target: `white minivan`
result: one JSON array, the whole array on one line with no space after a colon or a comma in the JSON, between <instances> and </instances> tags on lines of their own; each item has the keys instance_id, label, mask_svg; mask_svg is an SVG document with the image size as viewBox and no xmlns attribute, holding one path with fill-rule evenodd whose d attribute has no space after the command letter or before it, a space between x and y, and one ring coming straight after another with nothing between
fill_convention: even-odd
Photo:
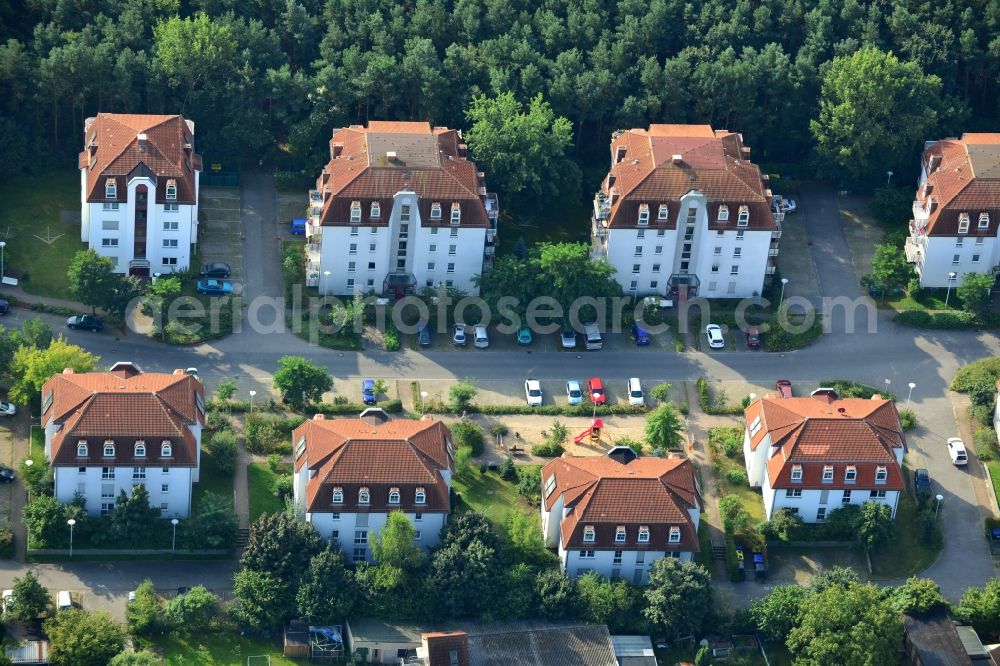
<instances>
[{"instance_id":1,"label":"white minivan","mask_svg":"<svg viewBox=\"0 0 1000 666\"><path fill-rule=\"evenodd\" d=\"M474 346L477 348L489 348L489 341L486 327L481 325L476 325L474 328Z\"/></svg>"},{"instance_id":2,"label":"white minivan","mask_svg":"<svg viewBox=\"0 0 1000 666\"><path fill-rule=\"evenodd\" d=\"M631 378L628 380L627 387L628 397L630 406L644 406L644 395L639 378Z\"/></svg>"},{"instance_id":3,"label":"white minivan","mask_svg":"<svg viewBox=\"0 0 1000 666\"><path fill-rule=\"evenodd\" d=\"M590 323L584 325L584 334L586 342L586 350L601 350L603 346L603 342L599 328L597 323Z\"/></svg>"},{"instance_id":4,"label":"white minivan","mask_svg":"<svg viewBox=\"0 0 1000 666\"><path fill-rule=\"evenodd\" d=\"M57 592L57 609L61 611L72 608L72 599L69 591L64 590Z\"/></svg>"},{"instance_id":5,"label":"white minivan","mask_svg":"<svg viewBox=\"0 0 1000 666\"><path fill-rule=\"evenodd\" d=\"M962 466L967 465L968 461L967 452L964 442L959 438L949 438L947 442L948 449L952 463L957 466Z\"/></svg>"}]
</instances>

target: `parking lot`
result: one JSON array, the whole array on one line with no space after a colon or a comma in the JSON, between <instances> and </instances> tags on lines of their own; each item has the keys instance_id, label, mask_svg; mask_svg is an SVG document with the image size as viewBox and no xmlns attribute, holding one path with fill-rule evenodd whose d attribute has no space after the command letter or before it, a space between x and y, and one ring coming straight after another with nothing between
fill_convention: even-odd
<instances>
[{"instance_id":1,"label":"parking lot","mask_svg":"<svg viewBox=\"0 0 1000 666\"><path fill-rule=\"evenodd\" d=\"M231 279L238 284L244 281L243 253L240 210L240 192L238 188L207 187L201 189L201 198L200 209L202 216L199 232L199 255L201 263L222 262L229 264L232 270Z\"/></svg>"}]
</instances>

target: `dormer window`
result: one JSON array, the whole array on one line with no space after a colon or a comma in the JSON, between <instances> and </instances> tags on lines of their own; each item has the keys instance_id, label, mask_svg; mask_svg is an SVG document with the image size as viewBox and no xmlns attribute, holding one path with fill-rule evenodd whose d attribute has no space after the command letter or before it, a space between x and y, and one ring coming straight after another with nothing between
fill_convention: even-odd
<instances>
[{"instance_id":1,"label":"dormer window","mask_svg":"<svg viewBox=\"0 0 1000 666\"><path fill-rule=\"evenodd\" d=\"M440 202L435 202L431 204L430 217L433 220L440 220L442 216L442 210Z\"/></svg>"},{"instance_id":2,"label":"dormer window","mask_svg":"<svg viewBox=\"0 0 1000 666\"><path fill-rule=\"evenodd\" d=\"M638 221L638 225L647 225L649 221L649 206L646 204L641 204L639 208Z\"/></svg>"},{"instance_id":3,"label":"dormer window","mask_svg":"<svg viewBox=\"0 0 1000 666\"><path fill-rule=\"evenodd\" d=\"M370 502L370 491L368 487L364 487L359 490L358 499L358 503L362 505L368 505Z\"/></svg>"},{"instance_id":4,"label":"dormer window","mask_svg":"<svg viewBox=\"0 0 1000 666\"><path fill-rule=\"evenodd\" d=\"M461 209L459 203L452 203L451 212L451 216L450 221L451 225L458 225L461 220Z\"/></svg>"},{"instance_id":5,"label":"dormer window","mask_svg":"<svg viewBox=\"0 0 1000 666\"><path fill-rule=\"evenodd\" d=\"M177 188L176 183L172 181L168 181L165 190L165 195L167 200L175 200L177 197Z\"/></svg>"},{"instance_id":6,"label":"dormer window","mask_svg":"<svg viewBox=\"0 0 1000 666\"><path fill-rule=\"evenodd\" d=\"M77 457L88 457L88 446L86 440L80 440L77 445Z\"/></svg>"},{"instance_id":7,"label":"dormer window","mask_svg":"<svg viewBox=\"0 0 1000 666\"><path fill-rule=\"evenodd\" d=\"M545 490L545 498L549 497L556 488L556 475L554 474L546 481Z\"/></svg>"},{"instance_id":8,"label":"dormer window","mask_svg":"<svg viewBox=\"0 0 1000 666\"><path fill-rule=\"evenodd\" d=\"M875 479L876 483L885 483L887 479L887 467L883 465L880 465L876 467Z\"/></svg>"},{"instance_id":9,"label":"dormer window","mask_svg":"<svg viewBox=\"0 0 1000 666\"><path fill-rule=\"evenodd\" d=\"M332 491L332 496L331 500L333 504L342 504L344 501L344 495L342 487L335 487Z\"/></svg>"},{"instance_id":10,"label":"dormer window","mask_svg":"<svg viewBox=\"0 0 1000 666\"><path fill-rule=\"evenodd\" d=\"M361 217L361 205L360 201L354 201L351 205L350 217L350 221L352 225L360 223Z\"/></svg>"},{"instance_id":11,"label":"dormer window","mask_svg":"<svg viewBox=\"0 0 1000 666\"><path fill-rule=\"evenodd\" d=\"M141 441L137 441L134 446L134 457L138 458L142 458L146 456L146 447L145 442Z\"/></svg>"},{"instance_id":12,"label":"dormer window","mask_svg":"<svg viewBox=\"0 0 1000 666\"><path fill-rule=\"evenodd\" d=\"M979 214L978 227L980 229L987 229L989 226L990 217L989 219L989 213L983 212Z\"/></svg>"},{"instance_id":13,"label":"dormer window","mask_svg":"<svg viewBox=\"0 0 1000 666\"><path fill-rule=\"evenodd\" d=\"M399 488L395 487L390 488L389 495L389 504L396 505L400 504L400 493Z\"/></svg>"},{"instance_id":14,"label":"dormer window","mask_svg":"<svg viewBox=\"0 0 1000 666\"><path fill-rule=\"evenodd\" d=\"M161 444L161 458L168 458L172 457L172 444L168 441L162 441Z\"/></svg>"},{"instance_id":15,"label":"dormer window","mask_svg":"<svg viewBox=\"0 0 1000 666\"><path fill-rule=\"evenodd\" d=\"M845 482L852 482L856 481L857 473L857 468L853 465L851 465L846 468L845 473Z\"/></svg>"},{"instance_id":16,"label":"dormer window","mask_svg":"<svg viewBox=\"0 0 1000 666\"><path fill-rule=\"evenodd\" d=\"M718 212L718 222L728 222L729 218L729 209L727 205L720 205Z\"/></svg>"},{"instance_id":17,"label":"dormer window","mask_svg":"<svg viewBox=\"0 0 1000 666\"><path fill-rule=\"evenodd\" d=\"M584 543L593 543L595 540L595 528L592 526L587 526L584 528L583 539Z\"/></svg>"},{"instance_id":18,"label":"dormer window","mask_svg":"<svg viewBox=\"0 0 1000 666\"><path fill-rule=\"evenodd\" d=\"M426 493L424 487L417 487L415 493L415 503L421 505L426 503Z\"/></svg>"},{"instance_id":19,"label":"dormer window","mask_svg":"<svg viewBox=\"0 0 1000 666\"><path fill-rule=\"evenodd\" d=\"M103 457L114 457L115 453L115 448L114 443L110 441L105 441L103 448Z\"/></svg>"},{"instance_id":20,"label":"dormer window","mask_svg":"<svg viewBox=\"0 0 1000 666\"><path fill-rule=\"evenodd\" d=\"M796 482L801 482L803 473L802 470L802 466L798 464L792 465L791 474L791 481Z\"/></svg>"},{"instance_id":21,"label":"dormer window","mask_svg":"<svg viewBox=\"0 0 1000 666\"><path fill-rule=\"evenodd\" d=\"M823 470L822 480L825 482L830 482L833 480L834 470L832 465L824 465Z\"/></svg>"},{"instance_id":22,"label":"dormer window","mask_svg":"<svg viewBox=\"0 0 1000 666\"><path fill-rule=\"evenodd\" d=\"M619 526L616 528L615 539L615 543L625 543L627 534L625 526Z\"/></svg>"},{"instance_id":23,"label":"dormer window","mask_svg":"<svg viewBox=\"0 0 1000 666\"><path fill-rule=\"evenodd\" d=\"M380 218L381 215L380 204L379 202L372 202L370 209L370 218Z\"/></svg>"},{"instance_id":24,"label":"dormer window","mask_svg":"<svg viewBox=\"0 0 1000 666\"><path fill-rule=\"evenodd\" d=\"M761 418L759 415L750 423L749 433L751 437L755 436L759 431L761 427Z\"/></svg>"},{"instance_id":25,"label":"dormer window","mask_svg":"<svg viewBox=\"0 0 1000 666\"><path fill-rule=\"evenodd\" d=\"M302 436L296 444L295 449L295 455L296 459L300 457L306 450L306 437Z\"/></svg>"},{"instance_id":26,"label":"dormer window","mask_svg":"<svg viewBox=\"0 0 1000 666\"><path fill-rule=\"evenodd\" d=\"M112 179L106 179L106 199L117 199L117 186L116 182Z\"/></svg>"},{"instance_id":27,"label":"dormer window","mask_svg":"<svg viewBox=\"0 0 1000 666\"><path fill-rule=\"evenodd\" d=\"M969 214L964 212L959 215L958 233L963 234L968 232L970 224L970 219Z\"/></svg>"},{"instance_id":28,"label":"dormer window","mask_svg":"<svg viewBox=\"0 0 1000 666\"><path fill-rule=\"evenodd\" d=\"M681 532L680 528L676 526L672 526L669 531L668 538L668 542L672 544L680 543L681 539Z\"/></svg>"},{"instance_id":29,"label":"dormer window","mask_svg":"<svg viewBox=\"0 0 1000 666\"><path fill-rule=\"evenodd\" d=\"M737 224L738 227L744 227L748 226L749 218L749 208L745 205L741 205L739 209L738 219Z\"/></svg>"},{"instance_id":30,"label":"dormer window","mask_svg":"<svg viewBox=\"0 0 1000 666\"><path fill-rule=\"evenodd\" d=\"M650 538L649 526L640 526L638 532L638 543L648 543Z\"/></svg>"},{"instance_id":31,"label":"dormer window","mask_svg":"<svg viewBox=\"0 0 1000 666\"><path fill-rule=\"evenodd\" d=\"M668 206L665 204L661 204L658 209L658 220L668 220Z\"/></svg>"}]
</instances>

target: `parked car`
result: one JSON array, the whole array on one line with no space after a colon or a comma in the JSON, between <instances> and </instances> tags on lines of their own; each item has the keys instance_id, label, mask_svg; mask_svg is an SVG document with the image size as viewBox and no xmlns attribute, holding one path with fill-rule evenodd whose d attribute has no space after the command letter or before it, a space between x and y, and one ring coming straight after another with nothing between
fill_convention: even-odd
<instances>
[{"instance_id":1,"label":"parked car","mask_svg":"<svg viewBox=\"0 0 1000 666\"><path fill-rule=\"evenodd\" d=\"M560 341L562 348L567 349L575 348L577 340L577 335L575 331L567 328L562 330L560 334Z\"/></svg>"},{"instance_id":2,"label":"parked car","mask_svg":"<svg viewBox=\"0 0 1000 666\"><path fill-rule=\"evenodd\" d=\"M780 379L776 381L775 386L776 390L781 398L789 398L793 397L792 390L792 383L786 379Z\"/></svg>"},{"instance_id":3,"label":"parked car","mask_svg":"<svg viewBox=\"0 0 1000 666\"><path fill-rule=\"evenodd\" d=\"M362 383L362 402L366 405L375 405L377 401L375 390L375 381L371 379L364 379Z\"/></svg>"},{"instance_id":4,"label":"parked car","mask_svg":"<svg viewBox=\"0 0 1000 666\"><path fill-rule=\"evenodd\" d=\"M794 199L782 198L781 205L784 212L787 213L795 212L797 209L797 204Z\"/></svg>"},{"instance_id":5,"label":"parked car","mask_svg":"<svg viewBox=\"0 0 1000 666\"><path fill-rule=\"evenodd\" d=\"M9 610L13 600L13 589L7 589L2 591L2 603L3 611L5 612Z\"/></svg>"},{"instance_id":6,"label":"parked car","mask_svg":"<svg viewBox=\"0 0 1000 666\"><path fill-rule=\"evenodd\" d=\"M966 447L963 441L960 438L955 437L947 439L947 446L953 464L957 466L964 466L968 464L968 459Z\"/></svg>"},{"instance_id":7,"label":"parked car","mask_svg":"<svg viewBox=\"0 0 1000 666\"><path fill-rule=\"evenodd\" d=\"M432 336L430 324L426 324L420 329L417 336L418 344L422 347L430 347L432 343Z\"/></svg>"},{"instance_id":8,"label":"parked car","mask_svg":"<svg viewBox=\"0 0 1000 666\"><path fill-rule=\"evenodd\" d=\"M300 218L293 218L290 223L290 233L293 235L305 235L307 222L306 218L298 217Z\"/></svg>"},{"instance_id":9,"label":"parked car","mask_svg":"<svg viewBox=\"0 0 1000 666\"><path fill-rule=\"evenodd\" d=\"M452 341L455 346L466 346L467 340L465 326L462 324L456 324L454 327Z\"/></svg>"},{"instance_id":10,"label":"parked car","mask_svg":"<svg viewBox=\"0 0 1000 666\"><path fill-rule=\"evenodd\" d=\"M229 278L231 274L231 268L227 263L221 262L213 262L203 265L198 275L203 278Z\"/></svg>"},{"instance_id":11,"label":"parked car","mask_svg":"<svg viewBox=\"0 0 1000 666\"><path fill-rule=\"evenodd\" d=\"M720 349L725 347L725 342L721 327L716 324L710 324L706 326L706 331L709 347L715 349Z\"/></svg>"},{"instance_id":12,"label":"parked car","mask_svg":"<svg viewBox=\"0 0 1000 666\"><path fill-rule=\"evenodd\" d=\"M136 599L136 591L133 590L128 592L128 602L134 602Z\"/></svg>"},{"instance_id":13,"label":"parked car","mask_svg":"<svg viewBox=\"0 0 1000 666\"><path fill-rule=\"evenodd\" d=\"M539 380L535 379L529 379L525 381L525 392L527 403L530 407L542 406L543 396Z\"/></svg>"},{"instance_id":14,"label":"parked car","mask_svg":"<svg viewBox=\"0 0 1000 666\"><path fill-rule=\"evenodd\" d=\"M0 483L6 484L7 483L11 483L15 480L16 476L14 470L6 466L0 465Z\"/></svg>"},{"instance_id":15,"label":"parked car","mask_svg":"<svg viewBox=\"0 0 1000 666\"><path fill-rule=\"evenodd\" d=\"M607 397L601 378L593 377L588 380L588 389L591 402L596 405L606 405Z\"/></svg>"},{"instance_id":16,"label":"parked car","mask_svg":"<svg viewBox=\"0 0 1000 666\"><path fill-rule=\"evenodd\" d=\"M516 336L517 344L522 345L529 345L533 342L533 337L530 328L525 326L518 329Z\"/></svg>"},{"instance_id":17,"label":"parked car","mask_svg":"<svg viewBox=\"0 0 1000 666\"><path fill-rule=\"evenodd\" d=\"M0 315L7 315L10 310L10 306L9 302L3 299L0 299Z\"/></svg>"},{"instance_id":18,"label":"parked car","mask_svg":"<svg viewBox=\"0 0 1000 666\"><path fill-rule=\"evenodd\" d=\"M639 378L630 378L627 383L627 390L629 401L629 405L634 406L644 406L644 395Z\"/></svg>"},{"instance_id":19,"label":"parked car","mask_svg":"<svg viewBox=\"0 0 1000 666\"><path fill-rule=\"evenodd\" d=\"M650 336L646 329L638 323L633 323L631 327L631 336L637 346L648 346L650 343Z\"/></svg>"},{"instance_id":20,"label":"parked car","mask_svg":"<svg viewBox=\"0 0 1000 666\"><path fill-rule=\"evenodd\" d=\"M69 591L62 590L57 592L57 610L61 611L69 609L73 607L72 597Z\"/></svg>"},{"instance_id":21,"label":"parked car","mask_svg":"<svg viewBox=\"0 0 1000 666\"><path fill-rule=\"evenodd\" d=\"M84 329L96 332L103 330L104 323L100 318L90 315L76 315L68 318L66 324L69 329Z\"/></svg>"},{"instance_id":22,"label":"parked car","mask_svg":"<svg viewBox=\"0 0 1000 666\"><path fill-rule=\"evenodd\" d=\"M16 406L13 404L8 402L0 401L0 416L13 417L16 413Z\"/></svg>"},{"instance_id":23,"label":"parked car","mask_svg":"<svg viewBox=\"0 0 1000 666\"><path fill-rule=\"evenodd\" d=\"M924 468L921 468L914 471L914 487L917 495L921 495L930 494L931 490L930 480L928 470Z\"/></svg>"},{"instance_id":24,"label":"parked car","mask_svg":"<svg viewBox=\"0 0 1000 666\"><path fill-rule=\"evenodd\" d=\"M233 289L233 284L227 280L209 279L203 279L196 282L196 290L199 294L222 296L232 293Z\"/></svg>"},{"instance_id":25,"label":"parked car","mask_svg":"<svg viewBox=\"0 0 1000 666\"><path fill-rule=\"evenodd\" d=\"M752 325L747 327L746 334L746 343L748 348L759 348L761 345L760 331L758 327Z\"/></svg>"},{"instance_id":26,"label":"parked car","mask_svg":"<svg viewBox=\"0 0 1000 666\"><path fill-rule=\"evenodd\" d=\"M482 325L476 325L474 328L474 346L477 348L489 348L489 340L486 327Z\"/></svg>"},{"instance_id":27,"label":"parked car","mask_svg":"<svg viewBox=\"0 0 1000 666\"><path fill-rule=\"evenodd\" d=\"M583 395L579 382L575 380L566 381L566 393L569 406L570 405L577 405L581 404Z\"/></svg>"}]
</instances>

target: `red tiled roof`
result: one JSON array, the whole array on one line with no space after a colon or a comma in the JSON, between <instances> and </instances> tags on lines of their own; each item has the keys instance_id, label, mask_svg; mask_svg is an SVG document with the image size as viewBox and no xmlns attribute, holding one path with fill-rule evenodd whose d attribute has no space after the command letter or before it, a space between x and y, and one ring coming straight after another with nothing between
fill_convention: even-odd
<instances>
[{"instance_id":1,"label":"red tiled roof","mask_svg":"<svg viewBox=\"0 0 1000 666\"><path fill-rule=\"evenodd\" d=\"M421 634L421 641L427 649L427 666L467 666L471 664L469 652L469 635L463 631L447 631L445 632L430 632ZM454 650L457 660L451 660L451 654Z\"/></svg>"},{"instance_id":2,"label":"red tiled roof","mask_svg":"<svg viewBox=\"0 0 1000 666\"><path fill-rule=\"evenodd\" d=\"M331 143L331 158L317 182L317 187L324 195L321 226L346 226L350 224L350 213L353 202L360 201L362 213L360 225L383 226L387 223L395 194L403 189L416 192L422 226L449 226L452 203L458 203L461 210L461 227L489 227L488 216L478 188L484 185L475 164L466 158L466 149L457 130L431 127L427 122L404 122L370 121L368 127L353 126L335 131ZM429 213L432 202L442 203L442 220L431 222ZM380 218L370 218L370 205L376 201L381 204ZM397 155L391 162L387 155L392 152Z\"/></svg>"},{"instance_id":3,"label":"red tiled roof","mask_svg":"<svg viewBox=\"0 0 1000 666\"><path fill-rule=\"evenodd\" d=\"M636 129L625 131L611 142L612 167L601 188L606 197L616 193L608 221L609 228L637 226L640 205L648 205L650 210L649 227L676 228L681 197L696 188L707 196L709 203L709 228L735 228L739 206L746 205L749 211L749 224L741 229L770 230L776 227L771 209L769 195L758 166L750 162L739 135L725 130L713 131L709 125L651 125L648 130ZM717 221L718 206L723 204L729 205L730 215L728 223L720 225ZM657 214L660 204L667 204L669 213L667 220L659 220ZM672 161L675 155L682 156L679 164ZM620 148L625 151L622 159L618 160Z\"/></svg>"},{"instance_id":4,"label":"red tiled roof","mask_svg":"<svg viewBox=\"0 0 1000 666\"><path fill-rule=\"evenodd\" d=\"M761 421L759 430L750 436L750 448L754 451L770 433L770 445L778 450L767 460L767 473L772 488L874 488L897 490L903 487L902 473L895 454L897 448L906 449L906 442L894 402L877 397L871 399L849 398L828 400L815 397L781 398L766 396L751 403L744 412L748 431L757 419ZM875 484L876 469L879 465L887 468L888 478L886 484ZM849 465L856 466L857 478L854 483L845 482L844 472ZM801 482L791 482L792 465L800 465L804 474ZM831 464L834 469L833 483L822 481L823 468Z\"/></svg>"},{"instance_id":5,"label":"red tiled roof","mask_svg":"<svg viewBox=\"0 0 1000 666\"><path fill-rule=\"evenodd\" d=\"M382 512L394 509L425 512L448 511L450 506L447 486L441 472L453 469L449 430L438 420L392 420L380 425L372 425L359 419L329 419L319 418L305 422L292 433L293 449L299 452L299 442L305 440L304 455L296 454L295 468L298 472L304 465L316 473L306 481L307 510L311 512L349 511L360 512ZM333 488L342 488L345 501L337 506L332 503ZM370 500L368 505L358 504L360 488L369 488ZM417 487L425 488L426 503L419 505L414 502ZM390 488L399 488L400 504L389 504Z\"/></svg>"},{"instance_id":6,"label":"red tiled roof","mask_svg":"<svg viewBox=\"0 0 1000 666\"><path fill-rule=\"evenodd\" d=\"M178 115L150 115L101 113L85 122L85 146L78 159L79 168L87 170L86 198L88 202L114 201L119 203L127 200L127 178L135 170L145 166L156 178L156 203L165 203L167 180L174 180L177 188L176 199L170 203L195 204L195 172L201 170L201 157L193 152L194 123ZM105 199L105 184L108 178L114 178L117 185L117 199ZM146 134L145 142L139 139L140 134Z\"/></svg>"},{"instance_id":7,"label":"red tiled roof","mask_svg":"<svg viewBox=\"0 0 1000 666\"><path fill-rule=\"evenodd\" d=\"M960 214L968 214L970 221L968 233L962 236L996 236L1000 227L1000 133L966 133L959 139L947 139L935 142L925 150L922 157L924 169L928 174L924 185L917 189L916 200L924 204L925 209L930 208L925 234L937 236L957 236ZM978 224L980 213L988 213L990 217L989 228L979 229Z\"/></svg>"},{"instance_id":8,"label":"red tiled roof","mask_svg":"<svg viewBox=\"0 0 1000 666\"><path fill-rule=\"evenodd\" d=\"M627 540L624 547L628 549L698 551L697 534L688 510L700 507L701 501L692 466L689 460L640 457L624 464L608 456L591 456L577 457L565 455L545 465L542 471L543 494L548 481L555 474L556 488L543 499L546 510L550 510L561 495L564 500L564 508L572 509L560 524L563 548L623 549L623 544L614 542L617 526L626 526ZM667 535L671 526L680 527L682 536L681 543L668 544ZM649 527L650 543L638 543L637 538L639 525ZM584 527L595 526L596 540L592 543L582 541Z\"/></svg>"},{"instance_id":9,"label":"red tiled roof","mask_svg":"<svg viewBox=\"0 0 1000 666\"><path fill-rule=\"evenodd\" d=\"M52 376L44 385L42 391L43 408L42 421L43 427L53 423L62 427L52 437L51 461L53 465L128 465L139 462L167 466L194 466L197 462L197 441L188 426L205 420L199 403L204 401L204 388L197 379L180 371L171 374L149 373L124 374L115 372L77 374L69 371ZM146 443L147 456L140 459L134 457L134 444L140 440ZM114 458L103 458L103 444L110 440L116 443ZM160 458L160 444L169 440L172 445L171 457ZM77 443L87 441L89 456L82 458L77 456Z\"/></svg>"}]
</instances>

